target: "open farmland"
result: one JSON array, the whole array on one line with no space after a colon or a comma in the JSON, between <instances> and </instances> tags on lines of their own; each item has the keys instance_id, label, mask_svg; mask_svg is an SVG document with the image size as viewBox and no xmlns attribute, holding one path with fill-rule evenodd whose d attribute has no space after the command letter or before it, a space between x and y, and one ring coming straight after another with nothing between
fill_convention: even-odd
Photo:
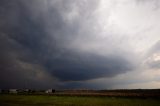
<instances>
[{"instance_id":1,"label":"open farmland","mask_svg":"<svg viewBox=\"0 0 160 106\"><path fill-rule=\"evenodd\" d=\"M18 91L17 93L4 91L0 94L0 106L160 106L160 90L158 89L136 89L124 90L120 89L122 90L52 90L54 91L49 93L47 92L46 94L45 90L35 90L34 93L31 89L27 92Z\"/></svg>"},{"instance_id":2,"label":"open farmland","mask_svg":"<svg viewBox=\"0 0 160 106\"><path fill-rule=\"evenodd\" d=\"M160 101L157 97L156 99L150 98L140 98L118 97L106 97L88 96L64 96L46 95L22 95L12 94L14 95L8 94L2 94L4 95L0 95L0 106L160 106Z\"/></svg>"},{"instance_id":3,"label":"open farmland","mask_svg":"<svg viewBox=\"0 0 160 106\"><path fill-rule=\"evenodd\" d=\"M160 89L119 89L115 90L66 90L58 91L54 92L54 95L59 96L88 96L103 97L123 97L138 98L160 98Z\"/></svg>"}]
</instances>

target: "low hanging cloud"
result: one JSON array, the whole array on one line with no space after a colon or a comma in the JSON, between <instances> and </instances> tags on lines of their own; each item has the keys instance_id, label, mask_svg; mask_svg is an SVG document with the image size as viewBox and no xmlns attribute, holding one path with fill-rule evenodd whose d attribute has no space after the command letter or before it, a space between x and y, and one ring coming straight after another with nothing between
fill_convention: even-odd
<instances>
[{"instance_id":1,"label":"low hanging cloud","mask_svg":"<svg viewBox=\"0 0 160 106\"><path fill-rule=\"evenodd\" d=\"M121 28L122 31L117 30L117 26L121 23L115 18L114 10L116 14L117 8L123 9L121 6L117 5L118 1L112 2L107 2L104 0L59 0L34 0L30 1L24 0L16 0L12 1L6 0L1 0L0 4L0 68L1 72L0 77L0 88L6 88L17 87L21 88L28 87L33 88L62 87L68 87L73 85L86 86L85 81L102 78L110 78L128 72L135 70L140 62L137 53L137 47L132 44L138 41L134 37L126 34L134 34L130 33L125 34L121 32L126 30L126 26ZM143 47L139 46L138 45L138 51ZM116 9L111 8L114 4ZM108 8L105 8L104 2ZM131 25L129 28L135 27ZM145 42L146 40L141 41ZM119 23L115 24L115 22Z\"/></svg>"},{"instance_id":2,"label":"low hanging cloud","mask_svg":"<svg viewBox=\"0 0 160 106\"><path fill-rule=\"evenodd\" d=\"M135 67L126 59L121 57L115 56L106 57L90 54L82 54L78 55L73 54L69 55L68 54L54 60L50 63L51 65L50 69L52 74L59 78L59 79L67 81L76 81L81 80L79 81L105 77L111 77L116 75L120 73L124 73L125 72L130 71Z\"/></svg>"}]
</instances>

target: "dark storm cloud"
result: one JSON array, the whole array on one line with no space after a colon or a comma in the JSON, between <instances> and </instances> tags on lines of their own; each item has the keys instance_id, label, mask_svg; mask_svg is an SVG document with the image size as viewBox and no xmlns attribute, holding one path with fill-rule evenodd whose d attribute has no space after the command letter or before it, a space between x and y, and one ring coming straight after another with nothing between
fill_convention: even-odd
<instances>
[{"instance_id":1,"label":"dark storm cloud","mask_svg":"<svg viewBox=\"0 0 160 106\"><path fill-rule=\"evenodd\" d=\"M28 86L33 87L53 87L56 85L54 80L65 81L81 81L104 77L111 77L134 69L134 66L129 59L122 55L114 53L113 55L101 56L95 53L79 51L78 52L79 46L76 46L76 49L70 48L70 44L77 38L82 37L82 42L84 38L85 39L90 39L94 33L94 30L92 33L91 28L81 30L82 28L87 26L86 21L89 17L92 17L92 13L96 8L98 2L94 1L87 1L59 0L35 0L31 1L23 0L0 0L0 51L0 68L1 72L0 77L0 87L4 88L11 87L23 87ZM74 16L74 13L68 15L74 6L77 6L78 10L76 10L81 17ZM25 80L28 84L26 85Z\"/></svg>"},{"instance_id":2,"label":"dark storm cloud","mask_svg":"<svg viewBox=\"0 0 160 106\"><path fill-rule=\"evenodd\" d=\"M115 56L105 57L92 54L79 54L81 55L75 54L67 54L65 55L52 61L50 69L52 72L51 73L57 77L62 80L68 80L72 81L79 80L85 80L97 78L104 77L111 77L116 75L120 73L123 73L129 70L132 70L133 66L125 59L121 57Z\"/></svg>"},{"instance_id":3,"label":"dark storm cloud","mask_svg":"<svg viewBox=\"0 0 160 106\"><path fill-rule=\"evenodd\" d=\"M2 0L0 4L1 9L0 26L0 45L1 49L0 58L1 67L0 65L1 72L0 76L1 80L1 84L0 86L5 88L14 87L24 87L29 86L35 88L46 86L47 86L46 81L50 81L50 79L45 77L50 77L45 75L47 73L43 72L47 70L40 65L45 60L45 56L49 53L45 48L48 48L47 42L49 42L49 38L47 38L44 28L41 24L44 21L40 19L34 20L33 20L31 15L26 7L22 2L17 0L11 1ZM36 77L41 73L44 74L41 78ZM27 84L26 86L26 82L30 84Z\"/></svg>"}]
</instances>

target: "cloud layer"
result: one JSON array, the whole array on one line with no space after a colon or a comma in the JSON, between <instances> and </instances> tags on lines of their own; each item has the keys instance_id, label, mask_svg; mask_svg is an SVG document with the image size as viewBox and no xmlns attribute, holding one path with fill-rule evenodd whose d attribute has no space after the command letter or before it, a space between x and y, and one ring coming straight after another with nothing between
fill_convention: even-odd
<instances>
[{"instance_id":1,"label":"cloud layer","mask_svg":"<svg viewBox=\"0 0 160 106\"><path fill-rule=\"evenodd\" d=\"M159 58L159 43L157 43L159 39L159 31L158 14L160 10L157 5L155 5L156 0L154 1L139 1L129 2L126 0L108 0L110 1L102 0L80 0L36 0L31 1L23 0L16 0L12 1L2 0L0 2L0 58L0 68L1 72L0 77L0 87L3 88L47 88L51 87L58 88L75 88L82 87L95 88L94 83L103 87L105 81L98 82L101 78L110 81L105 85L109 85L112 89L112 84L118 75L124 75L129 72L136 74L140 73L143 71L137 72L137 70L155 69L159 70L159 60L154 60ZM150 13L146 13L146 10Z\"/></svg>"}]
</instances>

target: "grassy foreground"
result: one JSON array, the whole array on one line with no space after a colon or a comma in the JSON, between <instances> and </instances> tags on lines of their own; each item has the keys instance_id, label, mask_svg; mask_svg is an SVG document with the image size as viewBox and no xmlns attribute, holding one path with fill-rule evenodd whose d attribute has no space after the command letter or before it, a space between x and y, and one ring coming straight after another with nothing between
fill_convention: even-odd
<instances>
[{"instance_id":1,"label":"grassy foreground","mask_svg":"<svg viewBox=\"0 0 160 106\"><path fill-rule=\"evenodd\" d=\"M59 96L35 95L0 95L0 106L160 106L160 100L158 99L152 99L146 98L148 99L134 98L123 98L117 97L119 98L113 97L88 97L64 96Z\"/></svg>"}]
</instances>

